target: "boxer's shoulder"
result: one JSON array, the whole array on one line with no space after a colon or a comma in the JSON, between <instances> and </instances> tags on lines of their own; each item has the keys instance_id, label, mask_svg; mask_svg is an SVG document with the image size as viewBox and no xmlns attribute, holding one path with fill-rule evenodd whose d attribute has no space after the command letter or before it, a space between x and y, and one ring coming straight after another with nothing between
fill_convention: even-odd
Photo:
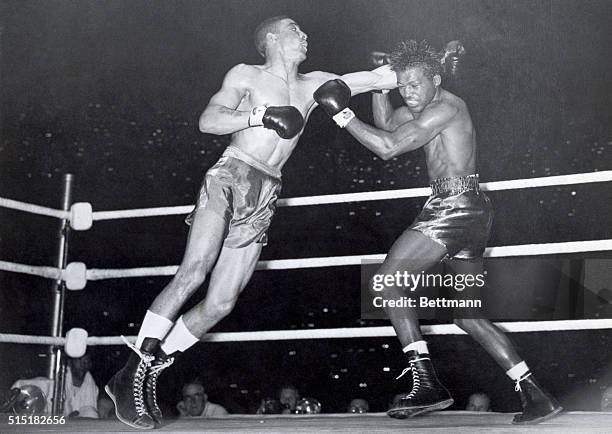
<instances>
[{"instance_id":1,"label":"boxer's shoulder","mask_svg":"<svg viewBox=\"0 0 612 434\"><path fill-rule=\"evenodd\" d=\"M262 72L258 67L258 65L251 65L242 63L236 65L229 69L224 78L224 86L227 86L240 89L249 89L255 86L259 79Z\"/></svg>"},{"instance_id":2,"label":"boxer's shoulder","mask_svg":"<svg viewBox=\"0 0 612 434\"><path fill-rule=\"evenodd\" d=\"M231 79L240 80L249 79L257 77L261 72L260 68L258 68L258 65L250 65L242 63L234 66L227 71L226 77Z\"/></svg>"},{"instance_id":3,"label":"boxer's shoulder","mask_svg":"<svg viewBox=\"0 0 612 434\"><path fill-rule=\"evenodd\" d=\"M313 92L323 84L328 81L340 77L336 74L322 71L315 71L304 74L301 74L301 79L306 86L308 86L309 91Z\"/></svg>"}]
</instances>

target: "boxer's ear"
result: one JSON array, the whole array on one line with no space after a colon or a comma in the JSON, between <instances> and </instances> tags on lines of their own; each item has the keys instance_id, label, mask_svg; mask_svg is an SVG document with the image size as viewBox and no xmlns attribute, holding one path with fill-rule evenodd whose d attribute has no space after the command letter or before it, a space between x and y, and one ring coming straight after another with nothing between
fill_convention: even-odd
<instances>
[{"instance_id":1,"label":"boxer's ear","mask_svg":"<svg viewBox=\"0 0 612 434\"><path fill-rule=\"evenodd\" d=\"M266 40L271 43L271 42L275 42L278 38L278 35L274 33L270 32L269 31L266 35Z\"/></svg>"},{"instance_id":2,"label":"boxer's ear","mask_svg":"<svg viewBox=\"0 0 612 434\"><path fill-rule=\"evenodd\" d=\"M437 75L434 75L433 80L434 85L437 87L441 84L441 76L439 74L435 74Z\"/></svg>"}]
</instances>

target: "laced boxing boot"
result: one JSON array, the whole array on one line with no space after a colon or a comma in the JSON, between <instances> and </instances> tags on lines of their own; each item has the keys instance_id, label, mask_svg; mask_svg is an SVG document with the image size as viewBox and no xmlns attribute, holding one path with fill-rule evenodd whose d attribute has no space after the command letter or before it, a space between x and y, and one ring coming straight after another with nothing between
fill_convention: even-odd
<instances>
[{"instance_id":1,"label":"laced boxing boot","mask_svg":"<svg viewBox=\"0 0 612 434\"><path fill-rule=\"evenodd\" d=\"M160 349L155 353L155 360L152 362L145 380L145 400L147 409L151 417L156 424L162 424L162 413L158 405L156 391L158 378L162 371L170 366L174 361L173 357L169 356Z\"/></svg>"},{"instance_id":2,"label":"laced boxing boot","mask_svg":"<svg viewBox=\"0 0 612 434\"><path fill-rule=\"evenodd\" d=\"M144 383L151 364L155 358L143 341L142 349L135 348L137 347L129 343L126 338L121 336L126 343L133 351L130 355L125 366L114 375L105 386L105 390L115 404L115 412L118 419L122 422L132 427L142 429L153 429L155 425L146 407L144 396Z\"/></svg>"},{"instance_id":3,"label":"laced boxing boot","mask_svg":"<svg viewBox=\"0 0 612 434\"><path fill-rule=\"evenodd\" d=\"M409 393L405 394L389 409L387 413L390 417L402 419L437 410L441 410L455 403L447 389L439 382L428 353L420 354L412 351L408 353L409 359L409 366L396 378L399 379L409 371L412 371L412 389Z\"/></svg>"},{"instance_id":4,"label":"laced boxing boot","mask_svg":"<svg viewBox=\"0 0 612 434\"><path fill-rule=\"evenodd\" d=\"M555 399L543 389L539 385L533 377L531 372L527 372L524 376L516 380L515 391L519 392L523 411L521 414L515 415L512 424L536 424L551 418L560 413L563 409Z\"/></svg>"}]
</instances>

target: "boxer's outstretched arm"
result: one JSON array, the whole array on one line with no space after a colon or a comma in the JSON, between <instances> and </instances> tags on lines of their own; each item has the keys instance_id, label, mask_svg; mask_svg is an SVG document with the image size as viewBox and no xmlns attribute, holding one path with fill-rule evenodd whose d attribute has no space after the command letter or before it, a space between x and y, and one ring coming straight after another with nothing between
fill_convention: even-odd
<instances>
[{"instance_id":1,"label":"boxer's outstretched arm","mask_svg":"<svg viewBox=\"0 0 612 434\"><path fill-rule=\"evenodd\" d=\"M199 118L199 128L201 132L221 135L233 133L249 127L248 123L250 112L236 110L246 92L246 80L248 76L248 66L240 64L234 67L226 74L221 88L210 100L207 106Z\"/></svg>"},{"instance_id":2,"label":"boxer's outstretched arm","mask_svg":"<svg viewBox=\"0 0 612 434\"><path fill-rule=\"evenodd\" d=\"M306 76L316 78L321 84L327 81L339 78L343 80L349 87L351 91L351 95L354 95L371 91L376 90L392 89L397 88L397 80L395 72L393 72L387 64L371 71L363 71L346 74L341 76L336 74L325 72L317 71L306 74Z\"/></svg>"},{"instance_id":3,"label":"boxer's outstretched arm","mask_svg":"<svg viewBox=\"0 0 612 434\"><path fill-rule=\"evenodd\" d=\"M390 132L379 129L367 124L356 118L350 121L346 127L347 131L363 145L384 160L388 159L419 148L425 145L440 133L457 113L457 109L445 103L439 102L431 105L423 111L419 119L409 121L400 126L394 131Z\"/></svg>"},{"instance_id":4,"label":"boxer's outstretched arm","mask_svg":"<svg viewBox=\"0 0 612 434\"><path fill-rule=\"evenodd\" d=\"M340 78L350 87L352 96L359 94L375 90L385 90L397 88L397 78L395 72L391 70L390 65L384 65L371 71L363 71L346 74L336 78Z\"/></svg>"}]
</instances>

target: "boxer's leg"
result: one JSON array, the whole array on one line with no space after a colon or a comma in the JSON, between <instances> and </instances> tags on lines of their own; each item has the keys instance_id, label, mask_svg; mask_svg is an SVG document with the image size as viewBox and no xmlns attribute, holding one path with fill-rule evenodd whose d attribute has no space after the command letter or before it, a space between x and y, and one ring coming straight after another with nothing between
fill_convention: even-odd
<instances>
[{"instance_id":1,"label":"boxer's leg","mask_svg":"<svg viewBox=\"0 0 612 434\"><path fill-rule=\"evenodd\" d=\"M389 417L402 418L410 417L430 411L442 409L452 405L453 401L448 392L439 382L430 359L426 343L422 338L418 321L418 317L414 308L396 308L388 307L386 311L408 358L409 366L402 375L406 373L408 369L412 371L412 390L401 397L388 412ZM420 232L408 229L396 240L382 265L376 273L380 275L394 275L397 271L417 274L427 270L439 262L447 253L446 248L441 244L434 241ZM386 288L376 294L386 300L398 300L406 294L401 287L391 286Z\"/></svg>"},{"instance_id":2,"label":"boxer's leg","mask_svg":"<svg viewBox=\"0 0 612 434\"><path fill-rule=\"evenodd\" d=\"M204 300L195 306L182 317L187 328L192 335L200 339L216 324L231 312L240 294L249 281L254 271L262 249L262 243L253 243L248 246L241 248L223 248L216 264L212 272L207 294Z\"/></svg>"},{"instance_id":3,"label":"boxer's leg","mask_svg":"<svg viewBox=\"0 0 612 434\"><path fill-rule=\"evenodd\" d=\"M166 335L172 326L172 321L184 303L203 282L209 269L214 264L226 233L228 223L219 213L207 208L199 208L195 214L191 227L183 260L176 275L156 298L146 315L140 330L137 342L125 366L112 377L105 389L115 404L115 409L118 419L133 427L144 429L154 428L154 421L160 422L161 414L154 403L154 395L156 375L151 378L148 374L160 342ZM166 361L158 358L160 362L162 366Z\"/></svg>"},{"instance_id":4,"label":"boxer's leg","mask_svg":"<svg viewBox=\"0 0 612 434\"><path fill-rule=\"evenodd\" d=\"M514 346L507 336L496 326L487 319L475 317L469 318L455 319L455 323L477 341L493 358L506 373L508 377L516 383L516 391L520 392L523 413L514 417L513 424L534 424L548 419L559 413L562 409L555 399L539 386L527 365L518 354ZM482 262L479 258L474 260L460 260L452 261L453 272L460 274L470 274L475 275L483 272ZM468 294L468 298L477 299L477 294ZM465 291L474 291L477 289L473 288Z\"/></svg>"},{"instance_id":5,"label":"boxer's leg","mask_svg":"<svg viewBox=\"0 0 612 434\"><path fill-rule=\"evenodd\" d=\"M216 212L203 208L196 212L194 221L192 222L184 255L178 270L175 275L153 302L149 310L160 316L173 320L183 305L202 284L215 263L227 232L228 222Z\"/></svg>"},{"instance_id":6,"label":"boxer's leg","mask_svg":"<svg viewBox=\"0 0 612 434\"><path fill-rule=\"evenodd\" d=\"M430 268L441 261L447 252L445 247L429 238L420 232L408 229L395 241L381 266L375 274L382 275L394 275L397 271L417 274ZM415 308L386 308L386 312L394 328L403 348L408 347L412 342L423 341ZM381 292L373 291L370 284L371 291L387 300L398 299L406 295L402 288L394 286L387 287Z\"/></svg>"}]
</instances>

